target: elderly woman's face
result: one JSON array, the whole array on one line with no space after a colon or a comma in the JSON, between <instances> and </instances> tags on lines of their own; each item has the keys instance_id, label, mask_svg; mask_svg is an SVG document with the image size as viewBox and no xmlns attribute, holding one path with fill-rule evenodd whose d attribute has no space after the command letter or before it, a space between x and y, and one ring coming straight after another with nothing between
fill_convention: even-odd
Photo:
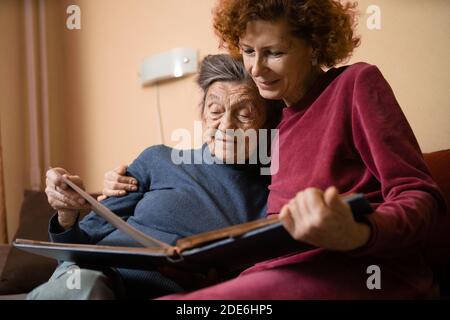
<instances>
[{"instance_id":1,"label":"elderly woman's face","mask_svg":"<svg viewBox=\"0 0 450 320\"><path fill-rule=\"evenodd\" d=\"M306 42L292 35L286 22L282 20L275 22L271 22L259 20L248 22L246 30L240 39L240 46L244 61L245 67L252 77L258 87L261 96L267 99L283 100L288 106L297 102L303 93L302 91L306 81L310 76L312 69L311 63L313 50Z\"/></svg>"},{"instance_id":2,"label":"elderly woman's face","mask_svg":"<svg viewBox=\"0 0 450 320\"><path fill-rule=\"evenodd\" d=\"M259 95L255 86L250 83L222 82L215 82L209 88L206 95L205 103L202 117L204 128L204 138L209 148L210 152L218 158L229 163L237 163L237 159L248 159L251 154L255 151L258 141L254 139L253 134L257 135L258 129L262 129L266 121L266 113L267 111L265 103ZM246 137L244 144L240 138L244 133Z\"/></svg>"}]
</instances>

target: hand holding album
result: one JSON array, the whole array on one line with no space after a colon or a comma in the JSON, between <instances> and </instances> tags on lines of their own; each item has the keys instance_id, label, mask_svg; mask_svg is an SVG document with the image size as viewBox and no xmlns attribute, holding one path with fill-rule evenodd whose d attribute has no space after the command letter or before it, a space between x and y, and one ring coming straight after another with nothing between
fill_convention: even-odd
<instances>
[{"instance_id":1,"label":"hand holding album","mask_svg":"<svg viewBox=\"0 0 450 320\"><path fill-rule=\"evenodd\" d=\"M64 261L72 261L79 264L97 266L107 266L150 270L166 266L174 267L194 271L205 271L212 267L231 270L245 267L255 263L286 254L313 249L310 245L297 241L292 238L275 215L266 218L211 231L177 240L175 247L153 238L136 229L121 219L111 211L67 178L63 177L64 181L90 204L95 212L115 227L127 234L143 246L142 248L44 242L22 239L16 239L13 244L17 248L33 253ZM354 194L344 198L351 208L355 219L364 214L372 213L372 209L362 194Z\"/></svg>"}]
</instances>

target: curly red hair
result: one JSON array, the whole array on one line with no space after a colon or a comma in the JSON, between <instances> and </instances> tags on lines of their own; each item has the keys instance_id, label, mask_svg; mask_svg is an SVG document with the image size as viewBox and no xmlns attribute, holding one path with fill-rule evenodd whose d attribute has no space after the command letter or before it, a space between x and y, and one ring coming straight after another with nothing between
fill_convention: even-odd
<instances>
[{"instance_id":1,"label":"curly red hair","mask_svg":"<svg viewBox=\"0 0 450 320\"><path fill-rule=\"evenodd\" d=\"M315 50L318 64L323 66L332 67L339 63L346 61L360 42L360 38L354 35L354 29L356 25L356 3L343 3L333 0L220 0L213 12L213 23L215 31L221 41L221 45L226 47L234 56L239 55L239 39L245 31L248 22L255 20L276 21L280 19L286 19L292 31L293 35L307 41Z\"/></svg>"}]
</instances>

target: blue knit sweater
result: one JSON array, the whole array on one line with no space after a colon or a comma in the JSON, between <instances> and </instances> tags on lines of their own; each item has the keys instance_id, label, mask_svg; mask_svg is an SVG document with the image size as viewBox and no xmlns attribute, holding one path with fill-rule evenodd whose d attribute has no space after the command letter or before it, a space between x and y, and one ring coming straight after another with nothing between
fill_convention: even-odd
<instances>
[{"instance_id":1,"label":"blue knit sweater","mask_svg":"<svg viewBox=\"0 0 450 320\"><path fill-rule=\"evenodd\" d=\"M140 185L138 191L129 193L123 197L112 197L105 200L103 204L136 228L153 237L166 243L173 244L180 238L260 218L266 215L266 205L270 176L261 176L259 165L238 165L216 164L206 145L197 150L179 151L160 145L147 148L128 168L128 175L135 177ZM49 229L50 237L54 242L133 246L140 246L131 238L108 223L92 211L71 229L61 232L56 215L51 219ZM192 164L175 164L171 159L172 151L184 158L190 158Z\"/></svg>"}]
</instances>

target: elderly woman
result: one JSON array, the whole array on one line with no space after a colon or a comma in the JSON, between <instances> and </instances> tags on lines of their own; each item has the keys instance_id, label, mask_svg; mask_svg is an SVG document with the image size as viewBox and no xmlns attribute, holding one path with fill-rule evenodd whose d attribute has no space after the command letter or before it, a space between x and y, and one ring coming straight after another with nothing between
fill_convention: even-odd
<instances>
[{"instance_id":1,"label":"elderly woman","mask_svg":"<svg viewBox=\"0 0 450 320\"><path fill-rule=\"evenodd\" d=\"M425 241L446 205L424 162L417 141L388 84L376 66L364 62L336 68L335 66L349 57L360 40L354 36L354 6L330 0L221 0L214 11L214 28L224 44L232 54L242 55L245 67L255 82L262 97L267 99L282 100L285 106L279 128L279 144L271 151L279 153L278 173L272 175L268 200L268 214L277 214L290 234L297 240L317 246L316 250L278 258L255 265L233 280L183 295L175 295L170 298L201 299L227 298L236 299L271 299L426 298L433 295L433 275L423 256ZM342 193L364 192L376 210L363 221L356 221L336 191Z\"/></svg>"},{"instance_id":2,"label":"elderly woman","mask_svg":"<svg viewBox=\"0 0 450 320\"><path fill-rule=\"evenodd\" d=\"M172 158L174 149L161 145L148 148L127 169L139 186L136 191L124 197L106 199L104 204L134 227L159 240L173 244L179 238L259 218L266 215L265 207L268 193L269 176L260 175L260 165L249 163L250 156L255 152L255 146L248 143L246 148L239 148L234 138L228 135L227 131L240 129L244 132L270 127L279 116L278 110L274 107L269 110L242 64L227 55L213 55L205 58L201 65L198 82L204 93L202 108L202 117L205 133L218 132L214 135L207 134L206 143L201 149L174 152L190 155L189 163L175 164ZM81 290L70 290L65 287L74 264L64 262L57 269L50 280L29 294L28 299L65 299L146 298L184 290L183 286L163 276L158 272L122 269L114 270L81 270ZM78 195L61 182L60 175L65 175L82 187L82 180L61 168L47 171L47 192L49 203L58 213L51 219L49 230L52 241L59 242L107 245L140 246L129 237L92 212L78 223L78 210L87 206ZM238 152L245 152L243 164L217 164L235 156Z\"/></svg>"}]
</instances>

